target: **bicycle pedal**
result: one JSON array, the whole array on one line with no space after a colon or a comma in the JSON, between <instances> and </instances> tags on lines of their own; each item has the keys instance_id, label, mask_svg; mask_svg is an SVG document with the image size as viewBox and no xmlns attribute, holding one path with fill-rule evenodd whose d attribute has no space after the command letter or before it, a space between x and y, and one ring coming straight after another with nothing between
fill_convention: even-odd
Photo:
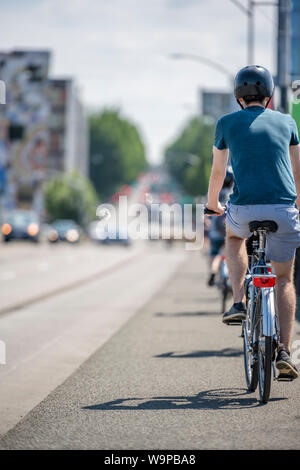
<instances>
[{"instance_id":1,"label":"bicycle pedal","mask_svg":"<svg viewBox=\"0 0 300 470\"><path fill-rule=\"evenodd\" d=\"M285 374L281 374L275 378L279 382L292 382L294 379L295 378L290 376L290 375Z\"/></svg>"},{"instance_id":2,"label":"bicycle pedal","mask_svg":"<svg viewBox=\"0 0 300 470\"><path fill-rule=\"evenodd\" d=\"M226 323L228 326L242 326L242 322L240 321L233 321Z\"/></svg>"}]
</instances>

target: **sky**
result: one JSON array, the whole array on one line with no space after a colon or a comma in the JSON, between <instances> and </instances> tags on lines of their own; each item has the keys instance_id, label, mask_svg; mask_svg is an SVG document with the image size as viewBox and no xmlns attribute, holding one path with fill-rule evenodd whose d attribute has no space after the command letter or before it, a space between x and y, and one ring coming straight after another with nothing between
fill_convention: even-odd
<instances>
[{"instance_id":1,"label":"sky","mask_svg":"<svg viewBox=\"0 0 300 470\"><path fill-rule=\"evenodd\" d=\"M1 16L0 49L5 52L14 49L48 49L52 51L52 56L50 73L52 77L73 77L76 81L82 100L88 111L109 107L116 107L138 127L146 146L147 156L151 163L160 163L164 149L175 137L190 117L199 113L199 89L229 91L231 86L227 77L214 69L193 60L174 60L169 56L173 53L196 54L219 63L231 71L233 75L246 64L247 17L229 0L12 0L8 2L0 0ZM276 13L274 7L256 7L255 20L255 63L265 66L275 73L276 62L275 51L276 27ZM246 0L239 1L246 6Z\"/></svg>"}]
</instances>

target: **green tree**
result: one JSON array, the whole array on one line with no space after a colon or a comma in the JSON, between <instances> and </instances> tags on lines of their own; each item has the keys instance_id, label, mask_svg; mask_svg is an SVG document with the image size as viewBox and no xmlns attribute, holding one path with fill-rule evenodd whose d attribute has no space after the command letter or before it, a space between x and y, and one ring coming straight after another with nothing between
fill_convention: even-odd
<instances>
[{"instance_id":1,"label":"green tree","mask_svg":"<svg viewBox=\"0 0 300 470\"><path fill-rule=\"evenodd\" d=\"M147 165L145 154L145 148L138 130L132 123L120 115L118 110L107 110L91 115L89 119L90 147L90 177L99 195L106 197L110 196L122 185L132 183L136 178L138 174L146 169Z\"/></svg>"},{"instance_id":2,"label":"green tree","mask_svg":"<svg viewBox=\"0 0 300 470\"><path fill-rule=\"evenodd\" d=\"M176 139L165 151L165 161L170 172L183 187L186 192L194 196L207 194L208 184L212 161L212 150L214 131L214 127L211 122L201 118L195 117L189 120L187 124Z\"/></svg>"},{"instance_id":3,"label":"green tree","mask_svg":"<svg viewBox=\"0 0 300 470\"><path fill-rule=\"evenodd\" d=\"M47 182L44 188L45 202L45 206L52 222L56 219L71 219L77 222L81 225L84 225L88 222L96 217L96 211L98 200L98 196L92 184L89 180L75 172L68 174L62 174L54 177Z\"/></svg>"}]
</instances>

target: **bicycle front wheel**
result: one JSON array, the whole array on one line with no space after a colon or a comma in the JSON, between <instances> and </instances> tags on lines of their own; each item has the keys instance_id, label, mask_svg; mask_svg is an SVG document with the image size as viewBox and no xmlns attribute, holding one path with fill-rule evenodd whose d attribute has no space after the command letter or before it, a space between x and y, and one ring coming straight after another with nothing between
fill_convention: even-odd
<instances>
[{"instance_id":1,"label":"bicycle front wheel","mask_svg":"<svg viewBox=\"0 0 300 470\"><path fill-rule=\"evenodd\" d=\"M252 313L252 306L250 306L250 296L249 285L246 291L247 303L247 316L245 321L243 321L243 329L242 333L243 339L244 367L247 387L249 392L253 392L256 390L258 383L258 372L257 349L257 344L255 341L255 337L258 337L258 327L260 315L260 298L258 298L256 302L254 316Z\"/></svg>"},{"instance_id":2,"label":"bicycle front wheel","mask_svg":"<svg viewBox=\"0 0 300 470\"><path fill-rule=\"evenodd\" d=\"M243 341L244 363L245 375L248 391L253 392L256 390L258 383L258 364L253 347L253 344L251 347L251 324L249 316L249 312L248 311L247 318L243 323Z\"/></svg>"}]
</instances>

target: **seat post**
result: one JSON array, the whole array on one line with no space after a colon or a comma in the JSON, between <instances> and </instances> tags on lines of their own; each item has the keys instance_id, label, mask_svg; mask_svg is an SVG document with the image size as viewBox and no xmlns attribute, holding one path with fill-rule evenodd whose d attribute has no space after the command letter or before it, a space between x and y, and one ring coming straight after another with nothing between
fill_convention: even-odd
<instances>
[{"instance_id":1,"label":"seat post","mask_svg":"<svg viewBox=\"0 0 300 470\"><path fill-rule=\"evenodd\" d=\"M258 228L257 231L259 240L258 241L258 250L257 248L258 260L259 264L265 264L265 255L266 237L266 233L267 233L266 229L262 228Z\"/></svg>"},{"instance_id":2,"label":"seat post","mask_svg":"<svg viewBox=\"0 0 300 470\"><path fill-rule=\"evenodd\" d=\"M266 244L266 230L264 229L260 229L259 227L258 231L259 237L259 250L265 250Z\"/></svg>"},{"instance_id":3,"label":"seat post","mask_svg":"<svg viewBox=\"0 0 300 470\"><path fill-rule=\"evenodd\" d=\"M266 220L262 221L253 221L249 222L249 231L253 233L257 237L258 234L258 240L256 243L257 249L255 250L261 264L265 261L265 257L266 237L267 233L271 232L274 233L278 231L278 226L276 222L272 220Z\"/></svg>"}]
</instances>

